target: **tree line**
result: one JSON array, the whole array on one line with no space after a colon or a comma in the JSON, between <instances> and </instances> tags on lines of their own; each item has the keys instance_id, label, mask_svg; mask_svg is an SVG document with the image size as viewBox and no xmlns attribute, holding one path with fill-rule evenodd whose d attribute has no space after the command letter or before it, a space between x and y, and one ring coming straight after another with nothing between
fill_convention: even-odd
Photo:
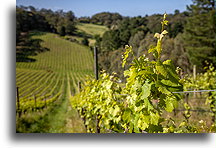
<instances>
[{"instance_id":1,"label":"tree line","mask_svg":"<svg viewBox=\"0 0 216 148\"><path fill-rule=\"evenodd\" d=\"M26 32L31 30L35 30L51 32L61 34L59 35L63 35L67 34L71 35L74 33L75 29L75 16L73 12L72 11L64 12L63 10L53 11L51 9L47 9L43 8L39 10L35 8L32 6L24 7L26 6L17 6L16 9L16 22L17 36L21 35L20 34L20 32Z\"/></svg>"},{"instance_id":2,"label":"tree line","mask_svg":"<svg viewBox=\"0 0 216 148\"><path fill-rule=\"evenodd\" d=\"M26 6L17 6L16 11L17 17L16 21L17 29L16 35L18 45L23 39L22 32L27 32L31 30L36 30L56 33L62 36L67 35L71 35L80 36L76 28L76 23L90 23L107 26L110 29L104 33L102 37L96 35L93 37L96 41L95 46L97 46L99 50L99 60L100 68L105 70L110 73L114 71L118 73L121 78L123 70L121 66L121 56L125 45L130 45L132 46L137 57L144 54L150 59L154 58L153 56L149 55L147 50L152 44L155 39L153 37L155 33L161 30L160 25L162 14L155 14L148 16L125 17L118 13L104 12L98 13L90 17L76 17L72 11L64 12L63 10L53 11L50 9L37 9L32 6L24 7ZM216 66L215 55L216 51L215 44L215 25L216 20L215 11L215 5L214 0L192 0L192 4L188 6L186 11L182 12L175 10L173 14L168 14L167 19L169 22L166 29L170 34L164 38L163 48L164 52L161 56L162 60L165 60L169 58L174 62L175 66L181 67L184 73L191 73L193 65L197 65L197 71L202 72L207 63L212 63ZM84 34L85 44L87 45L89 37Z\"/></svg>"},{"instance_id":3,"label":"tree line","mask_svg":"<svg viewBox=\"0 0 216 148\"><path fill-rule=\"evenodd\" d=\"M216 61L215 55L216 51L215 44L215 23L216 19L215 12L215 5L214 0L192 0L193 2L191 5L187 6L187 10L180 13L180 11L175 9L174 14L168 14L167 20L169 21L168 25L166 29L169 33L169 34L164 40L163 46L164 52L162 56L162 60L165 60L169 58L174 62L175 66L181 67L184 74L192 72L193 65L197 65L197 72L203 72L203 67L205 67L207 63L213 63L214 66L216 66ZM146 54L150 60L154 56L148 55L147 50L152 44L154 40L153 37L155 33L160 31L161 14L152 14L154 15L141 17L142 16L132 17L124 17L115 24L110 27L110 30L104 33L103 37L97 39L97 45L100 49L100 56L99 56L101 67L109 72L116 71L120 75L122 75L121 60L121 56L125 45L131 45L135 51L136 56L138 57L142 54Z\"/></svg>"},{"instance_id":4,"label":"tree line","mask_svg":"<svg viewBox=\"0 0 216 148\"><path fill-rule=\"evenodd\" d=\"M53 11L49 9L45 9L43 8L39 10L31 6L25 7L27 6L17 6L16 9L16 57L17 61L22 62L29 62L36 61L28 56L37 55L37 53L49 50L49 49L41 47L40 42L41 44L42 40L34 39L30 38L33 34L29 32L33 30L36 31L49 32L56 33L62 36L67 35L72 35L74 34L76 30L75 24L75 16L73 12L72 11L64 12L63 10ZM36 34L40 36L41 33Z\"/></svg>"}]
</instances>

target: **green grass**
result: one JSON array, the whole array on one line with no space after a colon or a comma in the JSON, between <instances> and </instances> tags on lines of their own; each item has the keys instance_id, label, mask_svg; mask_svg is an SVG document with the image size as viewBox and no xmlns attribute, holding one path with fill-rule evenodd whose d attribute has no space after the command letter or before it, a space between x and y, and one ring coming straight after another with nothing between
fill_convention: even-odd
<instances>
[{"instance_id":1,"label":"green grass","mask_svg":"<svg viewBox=\"0 0 216 148\"><path fill-rule=\"evenodd\" d=\"M39 54L36 56L29 57L36 60L36 62L16 62L16 84L19 89L20 102L22 102L20 108L24 110L20 117L17 116L17 132L45 132L50 133L81 132L85 132L83 124L81 120L76 112L76 110L72 109L69 100L77 91L77 85L79 81L83 81L86 75L93 75L93 56L89 48L85 46L65 40L57 35L50 33L32 32L32 38L35 38L43 40L42 45L50 50ZM31 106L30 110L24 111L26 109L26 105ZM33 102L36 97L36 106ZM38 109L38 106L43 107Z\"/></svg>"},{"instance_id":2,"label":"green grass","mask_svg":"<svg viewBox=\"0 0 216 148\"><path fill-rule=\"evenodd\" d=\"M84 23L80 23L76 26L78 29L78 30L82 31L90 35L95 36L93 35L98 35L102 36L105 31L108 31L108 28L105 26L93 24Z\"/></svg>"},{"instance_id":3,"label":"green grass","mask_svg":"<svg viewBox=\"0 0 216 148\"><path fill-rule=\"evenodd\" d=\"M38 38L43 40L42 46L46 47L51 50L46 52L41 53L36 56L30 57L36 59L36 62L27 63L17 62L16 67L19 69L44 70L45 71L50 70L48 71L59 72L64 72L62 73L74 71L79 72L84 72L91 73L93 69L92 70L93 66L92 67L93 62L92 55L89 49L85 46L65 40L59 37L58 35L50 33L46 33L45 35L37 36L33 36L34 38Z\"/></svg>"},{"instance_id":4,"label":"green grass","mask_svg":"<svg viewBox=\"0 0 216 148\"><path fill-rule=\"evenodd\" d=\"M82 39L83 41L85 35L86 36L88 37L89 45L90 46L94 46L94 45L96 41L94 37L95 35L99 35L101 38L105 32L109 30L106 26L93 24L87 23L79 23L75 26L77 27L76 34L78 35L67 35L61 38L76 40L79 44L82 44Z\"/></svg>"}]
</instances>

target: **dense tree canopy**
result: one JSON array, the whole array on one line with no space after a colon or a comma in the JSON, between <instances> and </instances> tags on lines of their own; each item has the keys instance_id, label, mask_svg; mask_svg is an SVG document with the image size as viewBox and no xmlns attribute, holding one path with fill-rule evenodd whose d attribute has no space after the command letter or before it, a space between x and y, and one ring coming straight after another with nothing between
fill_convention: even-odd
<instances>
[{"instance_id":1,"label":"dense tree canopy","mask_svg":"<svg viewBox=\"0 0 216 148\"><path fill-rule=\"evenodd\" d=\"M161 32L161 26L160 24L162 16L161 14L153 14L155 15L140 17L142 16L132 17L123 17L123 19L118 21L115 27L105 33L101 39L97 41L97 46L99 46L101 54L100 55L101 60L100 63L102 69L106 69L109 72L115 71L120 74L122 69L118 66L121 60L121 56L112 50L117 50L120 52L125 45L131 45L137 57L145 53L147 57L151 59L154 57L147 52L149 48L155 41L153 37L155 32ZM174 14L168 14L168 18L169 22L166 29L169 33L167 38L165 38L164 45L164 49L163 60L170 58L174 60L174 65L181 67L181 64L184 72L189 72L189 64L188 55L185 50L184 44L183 37L182 33L184 32L185 23L188 16L188 12L182 12L181 14L179 10L175 10ZM116 66L111 66L113 61L115 60ZM110 52L109 55L114 54L114 55L107 57L108 52ZM119 76L123 78L123 75Z\"/></svg>"},{"instance_id":2,"label":"dense tree canopy","mask_svg":"<svg viewBox=\"0 0 216 148\"><path fill-rule=\"evenodd\" d=\"M187 19L187 23L185 27L185 42L187 51L190 59L191 65L197 65L199 71L203 70L203 65L205 65L205 61L207 61L216 65L215 52L216 54L215 41L215 31L216 33L215 24L216 19L215 14L215 7L214 0L193 0L193 4L188 7L189 12L191 16Z\"/></svg>"},{"instance_id":3,"label":"dense tree canopy","mask_svg":"<svg viewBox=\"0 0 216 148\"><path fill-rule=\"evenodd\" d=\"M16 55L17 61L35 61L27 56L34 55L35 55L40 52L46 51L49 49L43 48L40 46L40 42L43 40L39 40L31 39L31 35L30 31L34 30L48 32L52 32L57 33L62 36L68 35L72 35L75 31L75 16L73 12L72 11L64 12L61 10L54 12L52 10L48 9L49 10L42 8L44 9L39 10L35 8L32 6L27 7L23 6L21 6L16 8Z\"/></svg>"},{"instance_id":4,"label":"dense tree canopy","mask_svg":"<svg viewBox=\"0 0 216 148\"><path fill-rule=\"evenodd\" d=\"M16 8L16 13L17 33L17 38L21 32L27 32L33 30L45 31L50 32L58 33L62 35L64 34L68 34L70 35L74 33L76 28L75 27L75 16L73 12L72 11L64 12L61 10L55 11L55 12L49 9L45 9L43 8L39 10L38 10L32 6L27 7L21 6Z\"/></svg>"},{"instance_id":5,"label":"dense tree canopy","mask_svg":"<svg viewBox=\"0 0 216 148\"><path fill-rule=\"evenodd\" d=\"M91 18L91 22L95 24L105 25L106 26L110 28L111 26L116 24L118 20L121 20L122 18L122 16L118 13L102 12L100 13L98 13L92 16Z\"/></svg>"}]
</instances>

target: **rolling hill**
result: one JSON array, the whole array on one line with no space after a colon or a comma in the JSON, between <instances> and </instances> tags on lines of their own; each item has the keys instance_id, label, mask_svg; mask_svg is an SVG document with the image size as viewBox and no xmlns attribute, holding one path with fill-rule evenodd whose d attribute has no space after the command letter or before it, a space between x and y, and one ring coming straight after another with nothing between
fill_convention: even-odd
<instances>
[{"instance_id":1,"label":"rolling hill","mask_svg":"<svg viewBox=\"0 0 216 148\"><path fill-rule=\"evenodd\" d=\"M85 23L78 23L80 24L76 24L78 25L76 26L80 32L85 32L87 34L92 35L90 36L98 35L102 36L105 31L108 31L108 28L106 26L93 24Z\"/></svg>"},{"instance_id":2,"label":"rolling hill","mask_svg":"<svg viewBox=\"0 0 216 148\"><path fill-rule=\"evenodd\" d=\"M74 132L73 128L82 130L77 132L83 132L81 127L75 127L61 129L65 126L66 121L72 121L70 118L73 114L73 125L82 121L76 115L75 111L70 108L70 104L69 100L70 96L78 91L78 82L83 82L86 75L93 76L93 56L91 52L89 47L75 43L65 40L61 37L56 34L49 33L35 32L31 32L32 38L37 39L43 40L42 45L50 50L29 58L35 59L35 62L16 62L16 86L18 87L19 95L19 110L16 110L22 114L17 117L17 132L68 132L69 129L71 133ZM39 118L42 118L41 123L35 120ZM70 122L66 124L71 126ZM27 125L31 127L26 128ZM69 114L68 112L74 112L72 113ZM60 116L63 119L59 119ZM76 125L82 125L81 123ZM54 111L51 113L49 112ZM76 122L75 119L76 116Z\"/></svg>"},{"instance_id":3,"label":"rolling hill","mask_svg":"<svg viewBox=\"0 0 216 148\"><path fill-rule=\"evenodd\" d=\"M84 37L82 36L68 36L62 37L56 34L36 31L31 31L30 35L32 39L37 39L42 40L41 46L46 48L49 50L47 51L39 53L35 56L29 56L29 58L34 60L23 62L16 62L16 86L18 90L16 108L17 113L16 124L17 132L29 133L36 132L57 133L86 132L82 121L75 110L71 108L70 99L72 95L79 91L78 83L82 84L87 76L93 76L93 56L89 47L80 44ZM102 36L104 32L108 30L108 28L100 25L80 23L76 25L78 34L83 34L89 36L88 41L89 39L90 46L93 46L95 41L94 35L98 35ZM71 38L77 40L74 42L66 39Z\"/></svg>"}]
</instances>

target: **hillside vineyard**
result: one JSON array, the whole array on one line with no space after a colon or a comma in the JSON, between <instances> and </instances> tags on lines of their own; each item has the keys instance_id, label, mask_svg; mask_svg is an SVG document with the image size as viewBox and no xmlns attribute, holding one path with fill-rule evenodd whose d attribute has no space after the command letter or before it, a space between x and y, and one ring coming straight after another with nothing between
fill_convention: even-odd
<instances>
[{"instance_id":1,"label":"hillside vineyard","mask_svg":"<svg viewBox=\"0 0 216 148\"><path fill-rule=\"evenodd\" d=\"M63 101L63 96L66 92L68 98L76 92L78 91L78 82L83 82L86 75L93 75L93 57L89 49L85 46L70 42L59 37L58 35L50 33L45 33L42 35L36 35L32 38L39 39L43 40L42 46L43 46L51 50L46 52L38 54L37 56L31 56L37 60L34 62L16 62L16 86L18 87L19 95L19 112L23 113L31 111L38 110L42 111L44 108L48 108Z\"/></svg>"}]
</instances>

